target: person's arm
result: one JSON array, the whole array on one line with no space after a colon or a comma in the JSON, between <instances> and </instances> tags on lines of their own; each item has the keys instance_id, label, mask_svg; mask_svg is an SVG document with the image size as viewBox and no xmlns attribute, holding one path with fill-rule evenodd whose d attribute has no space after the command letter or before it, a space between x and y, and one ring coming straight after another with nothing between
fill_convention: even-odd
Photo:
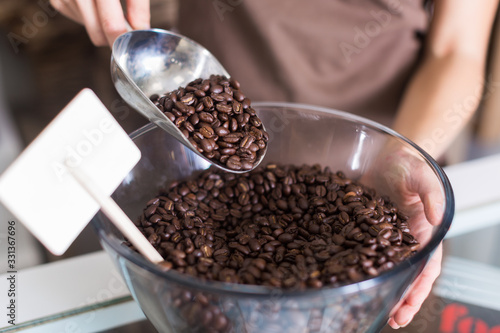
<instances>
[{"instance_id":1,"label":"person's arm","mask_svg":"<svg viewBox=\"0 0 500 333\"><path fill-rule=\"evenodd\" d=\"M410 82L399 109L393 128L410 139L423 148L435 158L441 156L471 118L477 108L485 82L485 70L489 38L497 8L498 0L471 1L467 0L436 0L430 31L426 42L424 57L420 66Z\"/></svg>"},{"instance_id":2,"label":"person's arm","mask_svg":"<svg viewBox=\"0 0 500 333\"><path fill-rule=\"evenodd\" d=\"M121 34L127 32L127 27L123 9L119 0L50 0L51 3L54 8L69 18L85 26L91 40L96 46L111 46L116 38ZM127 0L126 3L127 20L133 29L149 29L150 25L150 11L149 0Z\"/></svg>"},{"instance_id":3,"label":"person's arm","mask_svg":"<svg viewBox=\"0 0 500 333\"><path fill-rule=\"evenodd\" d=\"M411 81L405 94L393 127L397 131L406 136L436 158L442 155L473 115L480 101L485 83L485 68L490 35L499 0L483 0L478 2L466 0L436 0L434 14L423 61ZM393 328L403 327L409 324L429 294L433 284L440 272L441 267L442 245L437 250L403 302L394 311L388 323ZM395 161L397 168L405 170L402 182L407 186L407 193L414 193L420 196L427 219L432 224L436 223L433 212L440 212L442 207L436 198L440 197L439 191L425 188L425 178L420 178L420 174L411 168L410 158L402 153L403 158ZM393 154L392 160L401 155Z\"/></svg>"}]
</instances>

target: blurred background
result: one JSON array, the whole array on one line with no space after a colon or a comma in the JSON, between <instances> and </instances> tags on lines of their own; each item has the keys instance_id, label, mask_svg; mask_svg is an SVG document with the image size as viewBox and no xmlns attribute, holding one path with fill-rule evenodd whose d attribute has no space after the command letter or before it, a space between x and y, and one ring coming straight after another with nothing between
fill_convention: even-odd
<instances>
[{"instance_id":1,"label":"blurred background","mask_svg":"<svg viewBox=\"0 0 500 333\"><path fill-rule=\"evenodd\" d=\"M94 91L125 130L129 133L146 123L145 119L126 105L116 92L110 77L109 64L111 53L108 47L96 48L90 41L84 28L56 12L49 4L49 0L0 0L0 174L13 160L82 88L88 87ZM442 164L448 165L500 153L500 28L497 21L491 43L489 63L486 78L486 87L479 110L473 120L448 152ZM480 262L500 266L500 259L497 255L500 227L495 226L450 239L445 245L447 253ZM19 268L31 266L98 250L100 246L92 230L87 228L63 257L56 257L49 254L24 230L18 232L20 248L18 261ZM176 26L177 0L151 0L152 26L169 30ZM2 225L14 217L0 206L0 221Z\"/></svg>"}]
</instances>

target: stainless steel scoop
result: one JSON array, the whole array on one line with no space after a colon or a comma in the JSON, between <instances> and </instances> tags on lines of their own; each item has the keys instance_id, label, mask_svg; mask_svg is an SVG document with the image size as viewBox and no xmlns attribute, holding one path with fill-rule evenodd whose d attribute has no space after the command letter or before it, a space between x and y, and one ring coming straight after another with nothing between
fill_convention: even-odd
<instances>
[{"instance_id":1,"label":"stainless steel scoop","mask_svg":"<svg viewBox=\"0 0 500 333\"><path fill-rule=\"evenodd\" d=\"M212 54L202 46L190 39L179 34L159 29L151 29L149 30L134 30L123 34L116 39L112 47L111 68L112 79L118 92L124 100L153 123L169 133L186 146L211 163L226 171L237 173L242 173L250 170L238 171L230 169L216 161L208 159L197 150L171 121L152 103L149 97L154 94L161 95L181 87L198 78L207 78L212 74L224 75L229 78L229 74ZM254 164L254 168L259 164L265 155L265 150L257 159Z\"/></svg>"}]
</instances>

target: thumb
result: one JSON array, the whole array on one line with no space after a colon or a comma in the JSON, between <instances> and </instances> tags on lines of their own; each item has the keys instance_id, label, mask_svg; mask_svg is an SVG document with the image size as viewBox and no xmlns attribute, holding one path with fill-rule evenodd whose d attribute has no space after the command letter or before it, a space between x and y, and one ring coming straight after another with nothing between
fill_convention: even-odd
<instances>
[{"instance_id":1,"label":"thumb","mask_svg":"<svg viewBox=\"0 0 500 333\"><path fill-rule=\"evenodd\" d=\"M425 216L429 222L433 225L439 224L444 212L444 204L445 196L441 188L441 185L433 171L429 169L426 165L421 165L414 173L415 177L412 177L412 185L413 189L419 196L423 204Z\"/></svg>"}]
</instances>

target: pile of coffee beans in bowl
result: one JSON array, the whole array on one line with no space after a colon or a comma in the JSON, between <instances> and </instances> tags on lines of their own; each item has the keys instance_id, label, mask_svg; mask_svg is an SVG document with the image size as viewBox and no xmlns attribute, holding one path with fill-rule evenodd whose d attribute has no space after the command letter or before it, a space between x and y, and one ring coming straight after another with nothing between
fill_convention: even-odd
<instances>
[{"instance_id":1,"label":"pile of coffee beans in bowl","mask_svg":"<svg viewBox=\"0 0 500 333\"><path fill-rule=\"evenodd\" d=\"M136 222L138 228L165 259L172 269L201 279L243 284L261 285L293 290L343 285L376 276L390 269L416 252L420 244L410 232L407 217L388 198L380 196L372 189L347 177L340 171L335 172L317 165L288 165L268 164L242 174L229 173L211 168L192 179L168 184L167 189L149 201Z\"/></svg>"},{"instance_id":2,"label":"pile of coffee beans in bowl","mask_svg":"<svg viewBox=\"0 0 500 333\"><path fill-rule=\"evenodd\" d=\"M251 102L240 89L240 83L234 79L219 75L211 75L209 79L197 79L178 89L161 95L154 95L149 98L165 115L171 121L177 126L192 145L202 154L209 159L219 162L229 169L237 171L250 170L265 151L269 137L255 111L251 106Z\"/></svg>"}]
</instances>

